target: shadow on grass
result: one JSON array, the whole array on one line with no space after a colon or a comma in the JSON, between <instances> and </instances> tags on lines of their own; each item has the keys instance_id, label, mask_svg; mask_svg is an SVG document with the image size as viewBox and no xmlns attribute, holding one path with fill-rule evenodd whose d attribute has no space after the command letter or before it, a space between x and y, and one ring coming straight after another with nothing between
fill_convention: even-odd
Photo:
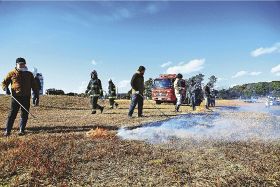
<instances>
[{"instance_id":1,"label":"shadow on grass","mask_svg":"<svg viewBox=\"0 0 280 187\"><path fill-rule=\"evenodd\" d=\"M86 132L93 129L100 128L105 129L110 131L114 131L119 129L118 127L114 126L95 125L78 126L74 126L68 125L70 126L45 126L31 127L27 127L26 129L28 134L32 134L47 133L64 133L81 132ZM14 130L18 130L18 128L14 128ZM0 130L4 130L2 127Z\"/></svg>"},{"instance_id":2,"label":"shadow on grass","mask_svg":"<svg viewBox=\"0 0 280 187\"><path fill-rule=\"evenodd\" d=\"M55 109L68 110L91 110L88 108L77 108L73 107L73 108L62 107L54 106L50 106L40 105L39 108L51 109Z\"/></svg>"},{"instance_id":3,"label":"shadow on grass","mask_svg":"<svg viewBox=\"0 0 280 187\"><path fill-rule=\"evenodd\" d=\"M157 108L153 107L144 107L143 110L147 109L145 110L152 110ZM117 108L123 110L125 110L123 109L129 110L129 107L126 108L122 107ZM170 108L157 107L159 109L168 109ZM138 109L138 107L134 108L137 109Z\"/></svg>"},{"instance_id":4,"label":"shadow on grass","mask_svg":"<svg viewBox=\"0 0 280 187\"><path fill-rule=\"evenodd\" d=\"M241 108L238 106L217 106L213 107L216 108L220 110L238 110Z\"/></svg>"}]
</instances>

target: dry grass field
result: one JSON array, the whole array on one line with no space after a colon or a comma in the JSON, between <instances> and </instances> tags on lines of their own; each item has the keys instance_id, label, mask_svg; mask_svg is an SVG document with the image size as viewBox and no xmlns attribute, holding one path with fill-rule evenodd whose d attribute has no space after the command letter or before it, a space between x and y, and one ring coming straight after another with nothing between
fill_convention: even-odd
<instances>
[{"instance_id":1,"label":"dry grass field","mask_svg":"<svg viewBox=\"0 0 280 187\"><path fill-rule=\"evenodd\" d=\"M120 127L137 127L147 123L167 119L150 103L145 100L144 113L145 117L128 119L127 116L129 101L123 100L119 101L119 109L105 110L103 114L90 115L89 99L85 98L61 96L43 96L41 100L41 106L37 108L32 107L31 112L38 118L34 119L30 118L27 128L27 135L22 137L17 136L18 124L18 118L10 138L0 137L0 186L280 186L280 140L266 141L217 141L219 140L197 142L188 140L182 141L182 146L178 147L172 141L168 144L152 144L143 141L129 140L124 140L115 135ZM0 120L2 124L1 129L3 131L9 108L10 99L5 96L0 96ZM156 106L171 118L176 116L173 105L162 104ZM236 101L217 101L218 109L224 106L233 107L244 105L244 103ZM193 112L189 106L182 106L182 113L211 113L214 111L206 111L202 106ZM267 117L251 112L240 112L243 117L252 116L257 119ZM108 106L108 101L99 101L103 105Z\"/></svg>"}]
</instances>

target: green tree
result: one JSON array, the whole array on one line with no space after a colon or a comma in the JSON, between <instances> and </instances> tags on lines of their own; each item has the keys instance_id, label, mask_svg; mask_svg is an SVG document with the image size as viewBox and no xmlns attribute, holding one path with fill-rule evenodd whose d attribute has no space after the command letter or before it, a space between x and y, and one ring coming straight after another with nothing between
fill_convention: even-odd
<instances>
[{"instance_id":1,"label":"green tree","mask_svg":"<svg viewBox=\"0 0 280 187\"><path fill-rule=\"evenodd\" d=\"M204 79L204 75L203 74L199 74L197 75L196 75L188 79L186 79L187 86L188 85L190 85L191 81L194 81L197 86L201 87L202 82Z\"/></svg>"},{"instance_id":2,"label":"green tree","mask_svg":"<svg viewBox=\"0 0 280 187\"><path fill-rule=\"evenodd\" d=\"M213 88L214 87L216 82L217 82L217 77L213 75L209 78L209 82L208 82L211 88L212 87Z\"/></svg>"},{"instance_id":3,"label":"green tree","mask_svg":"<svg viewBox=\"0 0 280 187\"><path fill-rule=\"evenodd\" d=\"M270 86L271 90L280 91L280 81L272 81L270 84Z\"/></svg>"},{"instance_id":4,"label":"green tree","mask_svg":"<svg viewBox=\"0 0 280 187\"><path fill-rule=\"evenodd\" d=\"M152 92L153 80L154 79L150 78L146 81L145 82L145 96L150 99L151 99L152 95Z\"/></svg>"}]
</instances>

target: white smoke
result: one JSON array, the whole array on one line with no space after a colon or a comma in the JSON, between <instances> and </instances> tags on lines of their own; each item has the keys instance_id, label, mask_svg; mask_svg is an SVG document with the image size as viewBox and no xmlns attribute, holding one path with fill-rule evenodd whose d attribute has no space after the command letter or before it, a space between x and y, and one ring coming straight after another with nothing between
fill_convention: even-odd
<instances>
[{"instance_id":1,"label":"white smoke","mask_svg":"<svg viewBox=\"0 0 280 187\"><path fill-rule=\"evenodd\" d=\"M217 140L226 141L238 141L259 140L263 141L280 139L280 123L279 116L274 116L269 114L257 112L258 108L253 108L254 110L250 112L250 108L241 109L238 111L224 111L219 114L209 115L187 115L163 122L158 122L153 124L149 124L144 127L131 130L119 129L118 136L124 139L133 140L140 140L155 143L167 142L174 139L187 139L199 141Z\"/></svg>"}]
</instances>

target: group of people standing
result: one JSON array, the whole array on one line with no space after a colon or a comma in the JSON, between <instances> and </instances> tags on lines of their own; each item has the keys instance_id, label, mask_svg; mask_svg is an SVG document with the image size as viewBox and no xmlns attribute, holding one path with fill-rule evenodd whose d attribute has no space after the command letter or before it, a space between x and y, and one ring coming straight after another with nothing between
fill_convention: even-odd
<instances>
[{"instance_id":1,"label":"group of people standing","mask_svg":"<svg viewBox=\"0 0 280 187\"><path fill-rule=\"evenodd\" d=\"M215 94L214 96L212 91L211 93L211 88L210 83L207 83L203 89L199 91L199 89L197 89L197 86L194 80L191 80L188 90L190 94L189 98L190 100L190 104L192 107L194 111L196 109L197 103L198 95L203 94L203 95L205 102L205 108L208 109L209 109L210 106L215 106ZM174 88L176 99L175 112L179 112L180 106L182 105L183 101L186 97L186 83L184 79L183 80L183 75L180 73L176 75L176 78L173 84L174 84ZM200 92L202 93L197 93Z\"/></svg>"},{"instance_id":2,"label":"group of people standing","mask_svg":"<svg viewBox=\"0 0 280 187\"><path fill-rule=\"evenodd\" d=\"M101 97L103 97L103 92L101 80L98 77L98 75L96 71L94 69L91 74L91 79L88 84L87 88L85 92L87 95L91 96L92 112L92 114L96 114L96 110L99 109L101 112L102 113L104 109L104 107L99 105L98 103L98 99ZM116 87L111 78L108 82L109 84L108 91L108 95L109 99L110 109L117 108L118 106L118 104L115 100L117 96Z\"/></svg>"},{"instance_id":3,"label":"group of people standing","mask_svg":"<svg viewBox=\"0 0 280 187\"><path fill-rule=\"evenodd\" d=\"M138 104L138 117L143 117L143 105L144 95L143 97L144 89L144 78L145 68L144 66L140 66L137 71L133 76L131 80L132 94L131 104L129 108L129 110L128 117L132 117L135 108ZM92 113L92 114L96 114L96 110L100 110L101 114L103 112L104 108L104 106L100 106L98 103L98 99L103 96L103 92L101 80L98 78L98 74L94 69L91 74L91 79L88 84L85 94L89 95L91 97ZM108 95L109 99L110 109L116 108L118 107L118 103L114 102L117 96L116 87L113 82L112 79L109 79Z\"/></svg>"},{"instance_id":4,"label":"group of people standing","mask_svg":"<svg viewBox=\"0 0 280 187\"><path fill-rule=\"evenodd\" d=\"M2 87L6 94L11 96L11 109L7 121L4 135L8 137L11 133L12 128L18 112L21 108L21 113L20 128L19 135L24 135L29 113L30 106L31 92L32 89L33 93L33 105L38 107L39 103L39 92L41 84L38 75L33 75L27 68L25 59L20 57L16 59L16 67L10 72L8 74L2 83ZM143 117L144 91L144 76L146 68L144 66L140 66L134 75L132 76L131 81L132 92L131 101L128 113L128 117L132 118L135 109L138 104L138 117ZM103 96L103 92L101 80L99 79L96 71L95 70L90 73L91 78L86 89L85 93L90 96L90 100L92 107L91 114L96 114L98 109L102 113L105 107L98 104L98 99ZM183 93L186 92L186 84L183 79L183 75L179 73L176 77L174 84L175 93L177 100L175 111L178 112L181 105L183 101ZM116 87L111 79L109 79L108 95L109 99L110 109L117 108L119 104L115 102L117 95ZM210 88L207 84L204 90L206 103L207 109L209 105L210 92ZM194 105L195 96L192 96L192 104ZM9 87L11 84L11 92ZM195 83L191 82L192 86Z\"/></svg>"},{"instance_id":5,"label":"group of people standing","mask_svg":"<svg viewBox=\"0 0 280 187\"><path fill-rule=\"evenodd\" d=\"M34 76L28 69L26 65L26 60L20 57L16 59L16 67L11 71L8 74L5 78L2 83L2 87L6 94L11 96L11 109L7 119L5 131L4 136L10 136L13 125L17 115L21 108L21 116L19 134L20 136L25 135L25 130L28 119L29 114L31 94L32 89L32 102L34 106L39 106L39 91L41 86L38 73ZM132 92L132 97L131 104L129 108L128 116L132 117L136 105L138 105L138 117L143 117L143 106L144 80L145 66L140 66L137 71L133 76L131 80ZM103 96L103 92L101 80L99 79L96 71L94 70L91 74L91 78L87 87L85 93L90 96L92 108L92 114L96 114L96 110L100 110L102 114L104 107L98 104L98 99ZM109 97L110 109L117 108L119 104L115 102L117 95L116 87L111 79L109 79L108 95ZM10 91L9 86L12 86Z\"/></svg>"}]
</instances>

